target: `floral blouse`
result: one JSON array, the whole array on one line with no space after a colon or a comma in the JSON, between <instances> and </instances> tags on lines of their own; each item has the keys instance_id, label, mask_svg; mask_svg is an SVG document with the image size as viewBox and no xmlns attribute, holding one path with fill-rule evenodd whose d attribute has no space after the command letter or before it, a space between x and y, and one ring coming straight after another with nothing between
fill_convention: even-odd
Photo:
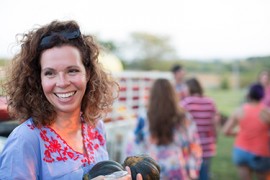
<instances>
[{"instance_id":1,"label":"floral blouse","mask_svg":"<svg viewBox=\"0 0 270 180\"><path fill-rule=\"evenodd\" d=\"M158 146L152 143L150 139L147 122L145 118L140 117L138 123L137 127L134 134L130 135L126 144L126 154L127 156L139 154L147 154L157 161L160 166L161 170L160 179L165 180L185 180L190 177L194 178L194 179L198 177L201 164L202 152L196 127L196 124L192 121L187 119L186 124L186 128L179 126L174 128L174 140L171 144Z\"/></svg>"},{"instance_id":2,"label":"floral blouse","mask_svg":"<svg viewBox=\"0 0 270 180\"><path fill-rule=\"evenodd\" d=\"M106 148L104 125L102 121L98 121L96 127L91 126L86 123L82 122L82 132L84 145L87 151L87 154L83 154L75 151L50 127L45 127L39 128L35 127L31 118L16 128L15 128L8 138L5 146L0 155L0 179L44 179L48 180L55 179L63 179L67 180L82 179L83 175L87 173L97 162L104 160L108 160L108 154Z\"/></svg>"}]
</instances>

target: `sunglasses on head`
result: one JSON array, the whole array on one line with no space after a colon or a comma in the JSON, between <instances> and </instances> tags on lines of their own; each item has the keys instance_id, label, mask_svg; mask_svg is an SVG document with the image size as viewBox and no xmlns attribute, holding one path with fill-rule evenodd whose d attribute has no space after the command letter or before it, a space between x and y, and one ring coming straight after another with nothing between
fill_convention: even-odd
<instances>
[{"instance_id":1,"label":"sunglasses on head","mask_svg":"<svg viewBox=\"0 0 270 180\"><path fill-rule=\"evenodd\" d=\"M66 39L70 40L75 39L79 37L80 37L81 33L79 29L69 32L67 31L55 32L54 32L51 34L47 36L44 36L41 40L40 45L39 43L39 48L42 48L50 45L52 40L55 36L60 36Z\"/></svg>"}]
</instances>

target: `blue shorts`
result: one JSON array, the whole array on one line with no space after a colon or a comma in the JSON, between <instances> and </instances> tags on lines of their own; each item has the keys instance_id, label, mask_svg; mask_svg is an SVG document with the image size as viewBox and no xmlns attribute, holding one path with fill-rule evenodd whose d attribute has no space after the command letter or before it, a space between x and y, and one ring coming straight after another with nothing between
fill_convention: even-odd
<instances>
[{"instance_id":1,"label":"blue shorts","mask_svg":"<svg viewBox=\"0 0 270 180\"><path fill-rule=\"evenodd\" d=\"M233 161L235 165L240 166L246 166L256 171L261 172L265 172L270 170L270 157L265 157L256 155L249 152L236 147L234 147L233 152Z\"/></svg>"}]
</instances>

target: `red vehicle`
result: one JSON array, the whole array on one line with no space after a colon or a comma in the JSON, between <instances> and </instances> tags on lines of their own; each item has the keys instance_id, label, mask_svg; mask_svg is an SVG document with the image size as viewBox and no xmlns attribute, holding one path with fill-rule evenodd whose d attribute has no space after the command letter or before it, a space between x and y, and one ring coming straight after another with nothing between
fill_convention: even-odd
<instances>
[{"instance_id":1,"label":"red vehicle","mask_svg":"<svg viewBox=\"0 0 270 180\"><path fill-rule=\"evenodd\" d=\"M7 101L6 97L0 96L0 122L4 121L8 121L11 120L11 119L8 113L7 108Z\"/></svg>"}]
</instances>

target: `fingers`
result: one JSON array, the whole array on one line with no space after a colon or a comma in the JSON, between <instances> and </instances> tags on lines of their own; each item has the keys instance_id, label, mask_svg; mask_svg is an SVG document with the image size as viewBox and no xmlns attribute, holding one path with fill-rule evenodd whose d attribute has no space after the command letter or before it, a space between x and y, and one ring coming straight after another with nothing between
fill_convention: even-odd
<instances>
[{"instance_id":1,"label":"fingers","mask_svg":"<svg viewBox=\"0 0 270 180\"><path fill-rule=\"evenodd\" d=\"M130 167L126 166L125 168L128 173L131 174L131 172Z\"/></svg>"},{"instance_id":2,"label":"fingers","mask_svg":"<svg viewBox=\"0 0 270 180\"><path fill-rule=\"evenodd\" d=\"M140 173L136 175L136 180L143 180L142 175Z\"/></svg>"},{"instance_id":3,"label":"fingers","mask_svg":"<svg viewBox=\"0 0 270 180\"><path fill-rule=\"evenodd\" d=\"M141 174L139 172L136 176L136 180L143 180L143 178ZM131 175L131 171L130 167L126 166L125 168L127 172Z\"/></svg>"}]
</instances>

